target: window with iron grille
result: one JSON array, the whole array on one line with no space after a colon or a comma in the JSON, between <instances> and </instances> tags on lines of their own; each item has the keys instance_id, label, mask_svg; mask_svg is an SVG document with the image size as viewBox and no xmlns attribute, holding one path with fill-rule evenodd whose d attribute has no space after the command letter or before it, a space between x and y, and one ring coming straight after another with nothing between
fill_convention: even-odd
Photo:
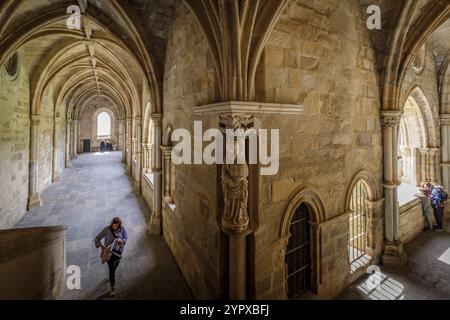
<instances>
[{"instance_id":1,"label":"window with iron grille","mask_svg":"<svg viewBox=\"0 0 450 320\"><path fill-rule=\"evenodd\" d=\"M348 223L349 225L349 240L348 245L349 261L351 265L367 256L366 252L367 248L367 225L368 219L367 198L367 194L365 186L363 182L359 181L353 190L350 202L350 214Z\"/></svg>"}]
</instances>

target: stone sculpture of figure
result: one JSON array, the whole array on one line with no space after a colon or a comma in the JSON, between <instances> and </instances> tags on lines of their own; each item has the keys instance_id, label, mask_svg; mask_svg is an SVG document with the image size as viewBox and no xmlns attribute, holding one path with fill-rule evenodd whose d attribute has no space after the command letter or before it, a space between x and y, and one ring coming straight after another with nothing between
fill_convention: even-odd
<instances>
[{"instance_id":1,"label":"stone sculpture of figure","mask_svg":"<svg viewBox=\"0 0 450 320\"><path fill-rule=\"evenodd\" d=\"M225 229L240 232L245 231L249 225L249 218L247 209L248 195L248 178L249 172L247 164L224 164L222 171L222 185L225 202L224 212L222 218L222 224Z\"/></svg>"},{"instance_id":2,"label":"stone sculpture of figure","mask_svg":"<svg viewBox=\"0 0 450 320\"><path fill-rule=\"evenodd\" d=\"M103 139L100 144L100 150L103 154L105 151L106 147L106 143Z\"/></svg>"}]
</instances>

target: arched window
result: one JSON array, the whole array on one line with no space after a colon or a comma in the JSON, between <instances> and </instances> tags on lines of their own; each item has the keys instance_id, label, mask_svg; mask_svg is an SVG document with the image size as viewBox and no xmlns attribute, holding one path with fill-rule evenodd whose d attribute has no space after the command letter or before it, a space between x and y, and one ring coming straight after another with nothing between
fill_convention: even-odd
<instances>
[{"instance_id":1,"label":"arched window","mask_svg":"<svg viewBox=\"0 0 450 320\"><path fill-rule=\"evenodd\" d=\"M97 134L98 138L109 138L111 135L111 119L110 115L107 112L103 112L98 115L97 122Z\"/></svg>"},{"instance_id":2,"label":"arched window","mask_svg":"<svg viewBox=\"0 0 450 320\"><path fill-rule=\"evenodd\" d=\"M299 206L295 212L290 225L290 237L286 252L285 261L288 269L287 276L288 298L291 299L295 299L309 291L312 287L312 270L311 247L311 238L310 215L308 207L304 203Z\"/></svg>"},{"instance_id":3,"label":"arched window","mask_svg":"<svg viewBox=\"0 0 450 320\"><path fill-rule=\"evenodd\" d=\"M360 180L356 184L352 192L350 200L350 213L348 221L349 236L348 243L348 249L349 261L351 265L351 271L354 272L360 267L365 265L370 259L367 254L368 240L368 219L367 192L364 182Z\"/></svg>"}]
</instances>

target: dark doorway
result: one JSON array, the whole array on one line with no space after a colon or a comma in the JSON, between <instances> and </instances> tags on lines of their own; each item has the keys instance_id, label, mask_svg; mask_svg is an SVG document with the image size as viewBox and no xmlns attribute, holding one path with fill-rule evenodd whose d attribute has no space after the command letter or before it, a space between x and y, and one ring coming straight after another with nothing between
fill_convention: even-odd
<instances>
[{"instance_id":1,"label":"dark doorway","mask_svg":"<svg viewBox=\"0 0 450 320\"><path fill-rule=\"evenodd\" d=\"M311 269L311 251L310 228L309 219L310 221L310 214L308 208L304 203L295 211L290 227L291 236L288 244L285 261L288 266L288 276L287 280L288 290L288 299L295 299L309 291L311 288L312 267Z\"/></svg>"},{"instance_id":2,"label":"dark doorway","mask_svg":"<svg viewBox=\"0 0 450 320\"><path fill-rule=\"evenodd\" d=\"M89 140L83 140L83 151L84 153L88 153L91 152L91 140L87 139Z\"/></svg>"}]
</instances>

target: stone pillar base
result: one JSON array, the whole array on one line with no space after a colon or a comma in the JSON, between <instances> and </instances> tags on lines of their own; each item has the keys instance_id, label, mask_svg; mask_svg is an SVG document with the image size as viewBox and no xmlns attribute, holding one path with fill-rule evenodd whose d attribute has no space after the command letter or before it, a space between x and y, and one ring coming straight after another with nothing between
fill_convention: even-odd
<instances>
[{"instance_id":1,"label":"stone pillar base","mask_svg":"<svg viewBox=\"0 0 450 320\"><path fill-rule=\"evenodd\" d=\"M154 235L161 236L162 234L161 219L161 215L158 213L154 213L156 214L152 214L149 222L147 226L147 230L150 235Z\"/></svg>"},{"instance_id":2,"label":"stone pillar base","mask_svg":"<svg viewBox=\"0 0 450 320\"><path fill-rule=\"evenodd\" d=\"M60 181L60 176L58 175L56 175L52 177L52 182L55 183Z\"/></svg>"},{"instance_id":3,"label":"stone pillar base","mask_svg":"<svg viewBox=\"0 0 450 320\"><path fill-rule=\"evenodd\" d=\"M30 197L29 196L28 205L28 210L32 210L32 209L41 207L43 203L41 197L40 199L40 194L36 193L38 194L35 194Z\"/></svg>"},{"instance_id":4,"label":"stone pillar base","mask_svg":"<svg viewBox=\"0 0 450 320\"><path fill-rule=\"evenodd\" d=\"M141 194L141 185L140 181L134 181L132 190L134 194L139 195Z\"/></svg>"},{"instance_id":5,"label":"stone pillar base","mask_svg":"<svg viewBox=\"0 0 450 320\"><path fill-rule=\"evenodd\" d=\"M65 166L67 168L71 168L72 166L72 165L71 161L66 161Z\"/></svg>"},{"instance_id":6,"label":"stone pillar base","mask_svg":"<svg viewBox=\"0 0 450 320\"><path fill-rule=\"evenodd\" d=\"M388 243L384 243L384 248L382 258L382 264L389 268L400 268L405 266L407 262L407 256L403 249L403 245L399 240L398 242Z\"/></svg>"}]
</instances>

